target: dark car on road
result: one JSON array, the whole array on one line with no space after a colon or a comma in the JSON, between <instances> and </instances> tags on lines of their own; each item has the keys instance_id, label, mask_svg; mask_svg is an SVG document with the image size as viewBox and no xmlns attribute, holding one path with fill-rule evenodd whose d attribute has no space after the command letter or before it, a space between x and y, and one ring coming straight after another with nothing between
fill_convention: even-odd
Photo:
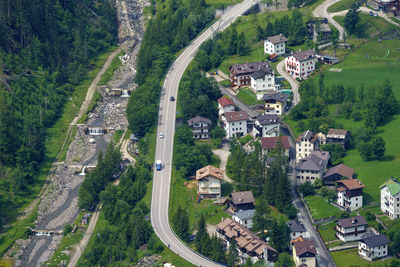
<instances>
[{"instance_id":1,"label":"dark car on road","mask_svg":"<svg viewBox=\"0 0 400 267\"><path fill-rule=\"evenodd\" d=\"M175 99L172 95L170 98L170 101L175 101Z\"/></svg>"}]
</instances>

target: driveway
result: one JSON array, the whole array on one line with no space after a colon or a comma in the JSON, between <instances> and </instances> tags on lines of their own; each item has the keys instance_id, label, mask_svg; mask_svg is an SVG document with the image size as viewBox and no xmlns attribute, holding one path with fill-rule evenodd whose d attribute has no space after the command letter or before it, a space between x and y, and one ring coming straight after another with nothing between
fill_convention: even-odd
<instances>
[{"instance_id":1,"label":"driveway","mask_svg":"<svg viewBox=\"0 0 400 267\"><path fill-rule=\"evenodd\" d=\"M297 105L300 101L300 96L298 90L299 86L299 82L297 81L285 71L285 60L282 60L282 61L278 63L277 68L278 73L286 79L289 83L292 89L293 95L293 105Z\"/></svg>"},{"instance_id":2,"label":"driveway","mask_svg":"<svg viewBox=\"0 0 400 267\"><path fill-rule=\"evenodd\" d=\"M224 144L222 148L221 149L213 150L212 151L214 154L220 158L220 168L223 172L223 177L224 181L231 183L232 183L232 180L227 176L226 171L227 160L228 160L230 153L228 144Z\"/></svg>"}]
</instances>

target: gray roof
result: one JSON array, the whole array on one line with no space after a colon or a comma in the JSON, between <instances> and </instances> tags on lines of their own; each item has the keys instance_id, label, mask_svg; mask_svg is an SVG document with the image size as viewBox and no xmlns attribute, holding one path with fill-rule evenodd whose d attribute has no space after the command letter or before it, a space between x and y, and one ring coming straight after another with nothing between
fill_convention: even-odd
<instances>
[{"instance_id":1,"label":"gray roof","mask_svg":"<svg viewBox=\"0 0 400 267\"><path fill-rule=\"evenodd\" d=\"M261 125L265 125L278 124L280 123L280 119L278 115L276 114L259 114L256 119L260 124Z\"/></svg>"},{"instance_id":2,"label":"gray roof","mask_svg":"<svg viewBox=\"0 0 400 267\"><path fill-rule=\"evenodd\" d=\"M255 201L253 195L251 191L244 191L242 192L233 192L230 194L231 198L231 201L235 204L245 204L254 203Z\"/></svg>"},{"instance_id":3,"label":"gray roof","mask_svg":"<svg viewBox=\"0 0 400 267\"><path fill-rule=\"evenodd\" d=\"M357 216L352 218L348 218L340 219L338 222L338 224L344 228L357 227L355 226L369 225L363 216Z\"/></svg>"},{"instance_id":4,"label":"gray roof","mask_svg":"<svg viewBox=\"0 0 400 267\"><path fill-rule=\"evenodd\" d=\"M254 79L255 79L255 80L264 78L267 74L273 75L273 74L272 70L268 69L263 69L259 70L249 75Z\"/></svg>"},{"instance_id":5,"label":"gray roof","mask_svg":"<svg viewBox=\"0 0 400 267\"><path fill-rule=\"evenodd\" d=\"M314 58L315 56L315 51L313 50L307 50L305 51L293 53L295 54L291 55L297 59L297 60L301 62L310 58Z\"/></svg>"},{"instance_id":6,"label":"gray roof","mask_svg":"<svg viewBox=\"0 0 400 267\"><path fill-rule=\"evenodd\" d=\"M289 228L291 233L298 232L306 232L306 230L304 226L301 222L295 221L294 220L292 221L287 222Z\"/></svg>"},{"instance_id":7,"label":"gray roof","mask_svg":"<svg viewBox=\"0 0 400 267\"><path fill-rule=\"evenodd\" d=\"M262 98L263 101L274 100L282 102L285 102L287 100L288 96L287 94L284 94L280 92L272 92L274 93L264 94Z\"/></svg>"},{"instance_id":8,"label":"gray roof","mask_svg":"<svg viewBox=\"0 0 400 267\"><path fill-rule=\"evenodd\" d=\"M264 39L267 40L274 44L280 43L288 41L288 39L282 34L278 34L280 35L271 36Z\"/></svg>"},{"instance_id":9,"label":"gray roof","mask_svg":"<svg viewBox=\"0 0 400 267\"><path fill-rule=\"evenodd\" d=\"M236 75L250 74L262 69L266 69L264 70L270 69L268 62L255 62L251 63L247 63L241 64L236 63L229 68L231 70L235 71Z\"/></svg>"},{"instance_id":10,"label":"gray roof","mask_svg":"<svg viewBox=\"0 0 400 267\"><path fill-rule=\"evenodd\" d=\"M212 124L211 120L208 119L200 116L197 116L189 120L188 121L188 125L191 126L199 122L203 122L209 124L207 125L211 125Z\"/></svg>"},{"instance_id":11,"label":"gray roof","mask_svg":"<svg viewBox=\"0 0 400 267\"><path fill-rule=\"evenodd\" d=\"M377 235L371 234L367 234L363 236L362 240L359 241L362 242L366 244L366 245L370 247L374 247L384 245L391 243L390 242L386 236L382 234Z\"/></svg>"},{"instance_id":12,"label":"gray roof","mask_svg":"<svg viewBox=\"0 0 400 267\"><path fill-rule=\"evenodd\" d=\"M320 23L319 32L331 32L331 28L330 28L329 24L322 23L321 25Z\"/></svg>"},{"instance_id":13,"label":"gray roof","mask_svg":"<svg viewBox=\"0 0 400 267\"><path fill-rule=\"evenodd\" d=\"M345 139L348 133L348 131L343 129L336 129L330 128L332 129L329 129L327 136L329 138L341 139Z\"/></svg>"},{"instance_id":14,"label":"gray roof","mask_svg":"<svg viewBox=\"0 0 400 267\"><path fill-rule=\"evenodd\" d=\"M250 219L254 216L255 210L253 209L249 210L247 210L235 212L234 215L235 216L239 218L241 220L246 220Z\"/></svg>"},{"instance_id":15,"label":"gray roof","mask_svg":"<svg viewBox=\"0 0 400 267\"><path fill-rule=\"evenodd\" d=\"M318 171L322 171L324 168L326 164L327 158L329 158L330 157L325 157L325 154L329 154L329 152L325 152L325 153L321 153L322 157L320 157L320 155L316 153L312 153L309 157L303 159L296 165L295 169L298 170Z\"/></svg>"},{"instance_id":16,"label":"gray roof","mask_svg":"<svg viewBox=\"0 0 400 267\"><path fill-rule=\"evenodd\" d=\"M305 138L303 139L309 140L314 134L312 131L308 130L304 132L303 133L300 137L301 138Z\"/></svg>"}]
</instances>

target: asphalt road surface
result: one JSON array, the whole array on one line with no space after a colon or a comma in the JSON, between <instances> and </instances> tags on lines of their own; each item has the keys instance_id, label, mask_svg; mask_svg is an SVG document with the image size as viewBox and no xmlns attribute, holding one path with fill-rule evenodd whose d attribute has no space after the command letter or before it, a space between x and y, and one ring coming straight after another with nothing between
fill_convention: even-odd
<instances>
[{"instance_id":1,"label":"asphalt road surface","mask_svg":"<svg viewBox=\"0 0 400 267\"><path fill-rule=\"evenodd\" d=\"M160 171L154 171L152 198L151 207L151 221L155 232L163 243L170 247L172 251L193 264L205 267L221 266L193 251L179 240L172 231L169 223L168 214L171 174L171 170L173 147L173 141L175 129L176 105L176 101L170 101L171 96L177 97L178 86L181 78L185 70L193 58L198 48L203 42L212 37L214 31L220 31L228 27L233 21L239 17L257 2L257 0L245 0L227 11L219 20L206 30L199 36L183 51L170 68L167 74L163 87L160 100L160 106L155 160L161 160L164 168ZM165 133L164 139L159 138L159 133Z\"/></svg>"}]
</instances>

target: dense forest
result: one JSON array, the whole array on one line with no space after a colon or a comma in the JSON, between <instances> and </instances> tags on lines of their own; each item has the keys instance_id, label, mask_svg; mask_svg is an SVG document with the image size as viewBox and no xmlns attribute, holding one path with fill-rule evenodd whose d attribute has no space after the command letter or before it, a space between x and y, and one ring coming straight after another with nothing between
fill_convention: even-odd
<instances>
[{"instance_id":1,"label":"dense forest","mask_svg":"<svg viewBox=\"0 0 400 267\"><path fill-rule=\"evenodd\" d=\"M69 97L77 84L84 78L89 69L93 67L93 59L102 52L116 44L118 24L114 0L95 0L72 1L58 0L2 0L0 4L0 138L0 225L6 222L10 211L18 207L25 195L29 194L31 185L35 183L35 178L41 163L44 159L44 143L46 139L46 129L52 126L62 112L63 105Z\"/></svg>"},{"instance_id":2,"label":"dense forest","mask_svg":"<svg viewBox=\"0 0 400 267\"><path fill-rule=\"evenodd\" d=\"M127 109L129 128L139 136L143 136L152 130L156 123L162 81L165 75L165 71L178 51L184 47L203 29L214 19L214 10L210 7L206 5L204 0L185 1L179 0L158 1L155 8L153 3L153 11L155 16L147 25L141 48L138 55L138 69L136 80L139 86L132 95L129 101Z\"/></svg>"}]
</instances>

